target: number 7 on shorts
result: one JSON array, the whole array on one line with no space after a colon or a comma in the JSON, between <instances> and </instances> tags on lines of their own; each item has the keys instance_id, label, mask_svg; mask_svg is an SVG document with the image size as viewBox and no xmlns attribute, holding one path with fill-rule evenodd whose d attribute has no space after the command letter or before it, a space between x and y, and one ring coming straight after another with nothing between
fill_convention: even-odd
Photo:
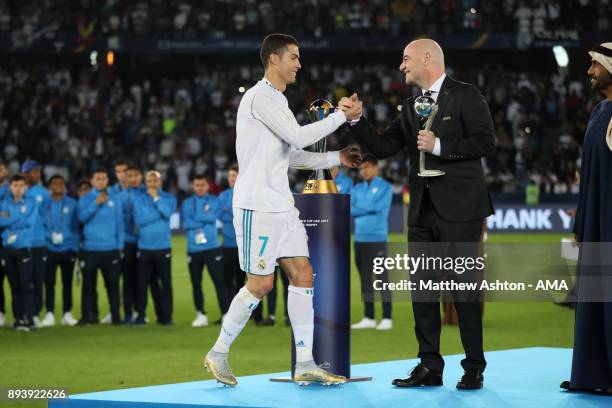
<instances>
[{"instance_id":1,"label":"number 7 on shorts","mask_svg":"<svg viewBox=\"0 0 612 408\"><path fill-rule=\"evenodd\" d=\"M269 238L268 236L259 236L258 239L262 241L262 242L261 248L259 252L259 256L260 258L263 254L267 245Z\"/></svg>"}]
</instances>

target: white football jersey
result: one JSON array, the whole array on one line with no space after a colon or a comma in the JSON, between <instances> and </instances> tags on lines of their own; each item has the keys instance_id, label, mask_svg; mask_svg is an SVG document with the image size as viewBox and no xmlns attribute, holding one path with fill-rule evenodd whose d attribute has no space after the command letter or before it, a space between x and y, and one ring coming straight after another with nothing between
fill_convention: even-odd
<instances>
[{"instance_id":1,"label":"white football jersey","mask_svg":"<svg viewBox=\"0 0 612 408\"><path fill-rule=\"evenodd\" d=\"M265 212L284 212L294 207L294 200L289 187L288 168L313 169L322 169L339 165L339 152L314 153L301 150L335 131L347 120L343 111L337 111L320 121L303 126L299 125L283 93L274 88L268 80L262 79L245 93L239 105L236 124L236 150L239 168L239 174L234 188L233 207Z\"/></svg>"}]
</instances>

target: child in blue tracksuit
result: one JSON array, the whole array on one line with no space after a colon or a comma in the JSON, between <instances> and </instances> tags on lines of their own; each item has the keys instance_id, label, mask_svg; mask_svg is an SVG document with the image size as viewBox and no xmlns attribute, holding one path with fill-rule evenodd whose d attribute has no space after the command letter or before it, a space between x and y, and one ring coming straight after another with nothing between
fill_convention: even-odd
<instances>
[{"instance_id":1,"label":"child in blue tracksuit","mask_svg":"<svg viewBox=\"0 0 612 408\"><path fill-rule=\"evenodd\" d=\"M355 259L360 275L363 294L372 294L372 266L374 257L385 257L387 252L388 218L392 197L392 191L391 184L379 177L378 161L374 156L366 155L363 160L360 170L363 181L355 185L351 191L351 215L354 219L355 227ZM392 328L391 304L388 291L381 294L383 298L383 318L377 326L374 316L374 303L370 301L365 301L365 317L359 322L351 326L356 329L375 328L379 330L388 330ZM387 280L387 274L381 274L381 279Z\"/></svg>"},{"instance_id":2,"label":"child in blue tracksuit","mask_svg":"<svg viewBox=\"0 0 612 408\"><path fill-rule=\"evenodd\" d=\"M130 323L138 317L133 315L137 312L138 284L138 227L135 222L134 217L134 204L136 195L146 193L146 188L144 187L142 171L138 167L129 165L126 172L127 187L120 192L123 199L123 206L125 238L124 255L122 261L121 271L122 283L122 296L125 319L125 323ZM159 315L159 289L157 283L151 282L151 292L156 311ZM116 172L118 179L120 172L118 168L121 164L116 164Z\"/></svg>"},{"instance_id":3,"label":"child in blue tracksuit","mask_svg":"<svg viewBox=\"0 0 612 408\"><path fill-rule=\"evenodd\" d=\"M47 269L45 281L45 303L47 314L43 320L43 326L54 326L55 287L57 268L61 270L63 308L62 309L62 325L73 325L77 323L72 314L72 285L74 264L80 245L80 229L78 219L78 205L76 200L66 195L65 179L57 173L48 180L51 193L51 197L44 212L44 223L46 235L47 251Z\"/></svg>"},{"instance_id":4,"label":"child in blue tracksuit","mask_svg":"<svg viewBox=\"0 0 612 408\"><path fill-rule=\"evenodd\" d=\"M11 289L13 310L15 320L14 329L28 331L35 327L33 319L34 313L34 295L32 254L31 250L34 237L34 231L38 216L38 208L34 199L25 196L27 185L25 178L20 175L16 175L11 178L10 189L11 194L1 203L0 212L0 227L4 228L2 235L2 262L5 268Z\"/></svg>"},{"instance_id":5,"label":"child in blue tracksuit","mask_svg":"<svg viewBox=\"0 0 612 408\"><path fill-rule=\"evenodd\" d=\"M120 314L119 283L119 278L121 255L124 245L124 233L122 203L120 197L108 193L108 172L104 169L99 169L94 171L91 181L93 187L92 191L81 197L78 204L78 218L83 227L83 241L81 255L81 269L83 274L82 301L82 318L79 324L84 325L97 323L96 308L93 302L95 298L98 268L102 271L109 300L112 324L121 324Z\"/></svg>"},{"instance_id":6,"label":"child in blue tracksuit","mask_svg":"<svg viewBox=\"0 0 612 408\"><path fill-rule=\"evenodd\" d=\"M40 323L38 316L42 310L43 302L43 288L46 272L46 265L47 253L44 224L44 212L49 200L49 194L47 190L41 183L41 170L42 166L37 162L33 160L29 160L23 163L21 170L29 186L25 196L34 198L37 205L39 214L34 229L34 236L32 246L33 278L34 288L34 318L35 324L39 325Z\"/></svg>"},{"instance_id":7,"label":"child in blue tracksuit","mask_svg":"<svg viewBox=\"0 0 612 408\"><path fill-rule=\"evenodd\" d=\"M156 282L160 291L160 303L158 309L157 322L162 325L172 325L172 308L171 255L171 239L170 218L176 210L176 198L172 195L161 190L162 182L160 173L156 171L148 171L145 179L147 191L134 193L133 200L134 221L138 229L138 254L137 307L138 317L133 323L137 325L145 324L148 288L152 282Z\"/></svg>"},{"instance_id":8,"label":"child in blue tracksuit","mask_svg":"<svg viewBox=\"0 0 612 408\"><path fill-rule=\"evenodd\" d=\"M203 295L201 286L204 266L207 266L215 287L221 313L225 314L229 307L229 301L223 279L223 253L220 248L216 224L219 211L219 201L217 197L208 194L208 182L204 176L196 176L192 183L194 194L183 202L181 209L181 223L187 234L187 248L189 268L193 291L193 295L196 312L196 317L192 324L194 328L208 325L208 319L205 312Z\"/></svg>"}]
</instances>

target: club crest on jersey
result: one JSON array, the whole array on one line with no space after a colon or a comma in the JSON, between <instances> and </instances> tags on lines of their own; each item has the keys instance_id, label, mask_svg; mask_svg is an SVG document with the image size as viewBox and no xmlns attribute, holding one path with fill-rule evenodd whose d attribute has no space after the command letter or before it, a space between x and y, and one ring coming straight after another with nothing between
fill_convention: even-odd
<instances>
[{"instance_id":1,"label":"club crest on jersey","mask_svg":"<svg viewBox=\"0 0 612 408\"><path fill-rule=\"evenodd\" d=\"M22 213L26 213L27 209L25 205L24 205L20 207L20 212Z\"/></svg>"},{"instance_id":2,"label":"club crest on jersey","mask_svg":"<svg viewBox=\"0 0 612 408\"><path fill-rule=\"evenodd\" d=\"M108 206L110 207L114 207L114 202L112 201L108 201Z\"/></svg>"},{"instance_id":3,"label":"club crest on jersey","mask_svg":"<svg viewBox=\"0 0 612 408\"><path fill-rule=\"evenodd\" d=\"M37 195L36 197L36 201L40 203L44 200L43 199L42 195Z\"/></svg>"},{"instance_id":4,"label":"club crest on jersey","mask_svg":"<svg viewBox=\"0 0 612 408\"><path fill-rule=\"evenodd\" d=\"M63 209L63 213L66 214L70 213L69 212L69 207L64 207Z\"/></svg>"},{"instance_id":5,"label":"club crest on jersey","mask_svg":"<svg viewBox=\"0 0 612 408\"><path fill-rule=\"evenodd\" d=\"M258 267L260 270L264 270L266 266L265 261L262 259L260 259L258 263Z\"/></svg>"}]
</instances>

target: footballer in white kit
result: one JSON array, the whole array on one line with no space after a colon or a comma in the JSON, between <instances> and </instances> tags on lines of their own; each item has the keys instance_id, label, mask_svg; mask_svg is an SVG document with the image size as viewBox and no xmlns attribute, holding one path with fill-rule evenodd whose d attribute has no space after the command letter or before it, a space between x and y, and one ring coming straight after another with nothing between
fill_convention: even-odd
<instances>
[{"instance_id":1,"label":"footballer in white kit","mask_svg":"<svg viewBox=\"0 0 612 408\"><path fill-rule=\"evenodd\" d=\"M301 384L316 382L326 384L345 383L346 378L326 371L314 363L312 348L314 324L313 293L313 271L308 258L307 233L301 222L289 187L288 168L321 169L341 165L358 167L361 157L358 151L348 147L340 152L314 153L301 150L335 131L348 120L358 119L361 115L361 104L345 98L340 101L340 109L322 120L305 126L299 125L283 93L287 85L293 83L300 68L298 43L293 37L282 34L271 34L264 39L260 53L266 75L245 93L238 108L236 126L236 148L239 170L233 196L233 217L241 269L247 273L247 282L234 298L224 319L218 339L205 358L205 366L219 382L232 386L238 384L228 362L229 348L248 321L252 312L272 287L275 266L278 262L289 279L287 309L295 337L296 351L295 381Z\"/></svg>"},{"instance_id":2,"label":"footballer in white kit","mask_svg":"<svg viewBox=\"0 0 612 408\"><path fill-rule=\"evenodd\" d=\"M347 121L342 111L333 112L327 119L305 126L300 126L289 107L285 96L264 78L245 93L238 108L236 150L240 172L234 188L233 206L236 235L241 269L248 273L263 275L274 273L277 258L303 256L308 258L307 234L299 218L299 212L294 206L293 196L289 187L288 168L321 169L340 165L339 152L315 153L300 150L334 131Z\"/></svg>"}]
</instances>

